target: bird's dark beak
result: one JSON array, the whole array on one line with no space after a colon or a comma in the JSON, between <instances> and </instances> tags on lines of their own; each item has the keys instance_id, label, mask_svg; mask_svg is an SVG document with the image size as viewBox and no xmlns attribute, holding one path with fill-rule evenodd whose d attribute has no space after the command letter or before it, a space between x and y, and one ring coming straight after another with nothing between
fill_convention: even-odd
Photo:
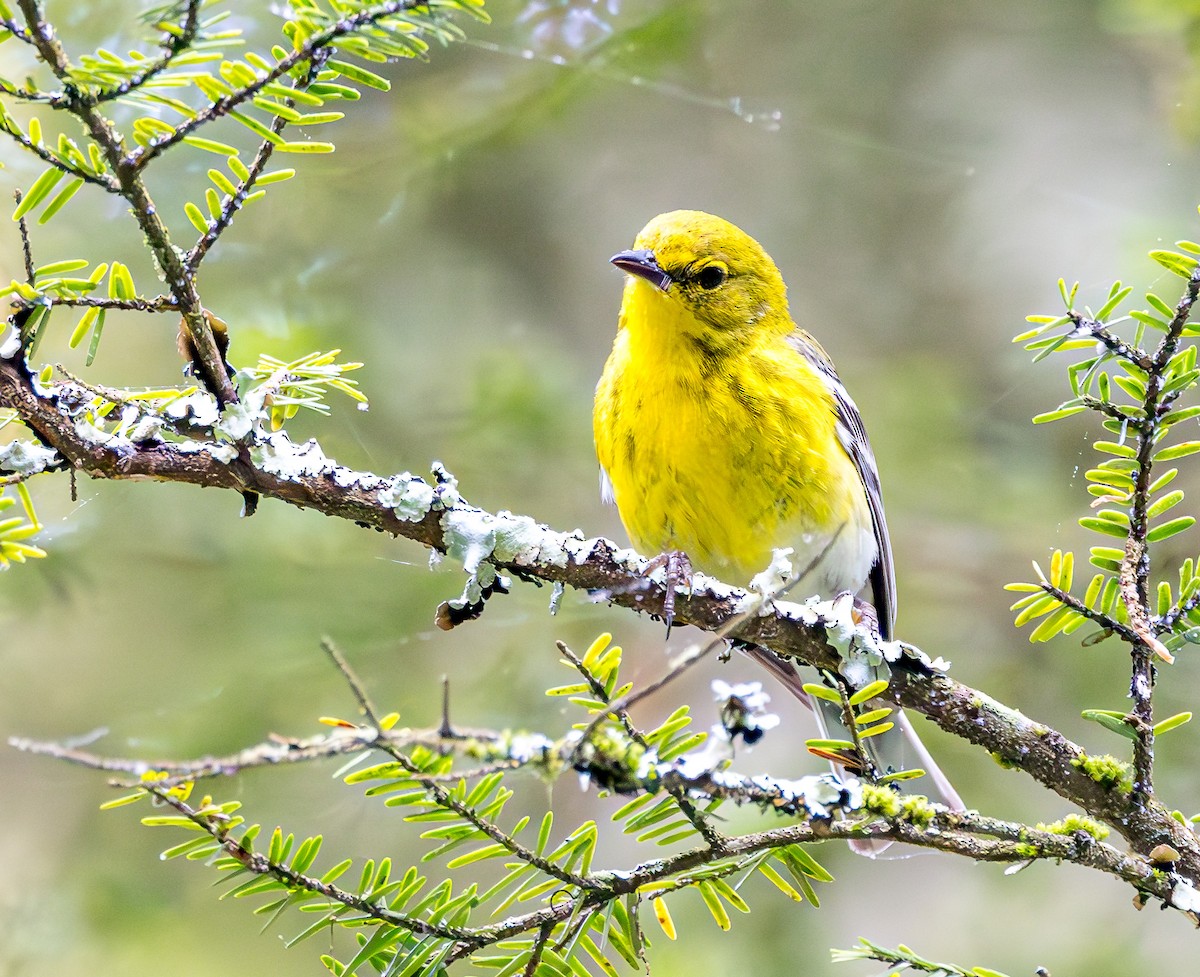
<instances>
[{"instance_id":1,"label":"bird's dark beak","mask_svg":"<svg viewBox=\"0 0 1200 977\"><path fill-rule=\"evenodd\" d=\"M672 283L672 277L660 267L653 252L648 250L628 250L619 252L610 258L610 262L619 269L629 274L643 279L663 291L668 291Z\"/></svg>"}]
</instances>

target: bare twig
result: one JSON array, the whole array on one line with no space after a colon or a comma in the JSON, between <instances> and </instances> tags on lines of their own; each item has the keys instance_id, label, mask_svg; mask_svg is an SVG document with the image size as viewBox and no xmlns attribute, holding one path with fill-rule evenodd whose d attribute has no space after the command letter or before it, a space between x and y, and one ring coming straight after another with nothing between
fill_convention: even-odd
<instances>
[{"instance_id":1,"label":"bare twig","mask_svg":"<svg viewBox=\"0 0 1200 977\"><path fill-rule=\"evenodd\" d=\"M274 144L269 140L263 140L250 164L248 176L237 184L234 195L227 196L220 213L184 258L184 265L188 272L194 274L205 256L223 233L232 224L234 217L252 191L255 184L273 154ZM276 135L280 134L288 122L281 116L275 116L270 125L270 131ZM288 107L294 107L295 101L288 99Z\"/></svg>"},{"instance_id":2,"label":"bare twig","mask_svg":"<svg viewBox=\"0 0 1200 977\"><path fill-rule=\"evenodd\" d=\"M320 643L323 650L342 676L351 690L363 714L372 728L378 731L382 732L380 720L365 688L331 638L323 637Z\"/></svg>"},{"instance_id":3,"label":"bare twig","mask_svg":"<svg viewBox=\"0 0 1200 977\"><path fill-rule=\"evenodd\" d=\"M36 276L31 243L27 223L23 215L18 220L19 235L21 240L23 261L27 284L34 284ZM21 190L14 190L14 201L18 206L23 198Z\"/></svg>"},{"instance_id":4,"label":"bare twig","mask_svg":"<svg viewBox=\"0 0 1200 977\"><path fill-rule=\"evenodd\" d=\"M110 175L103 173L93 173L70 163L42 145L35 143L24 133L0 122L0 132L4 132L26 151L70 176L79 178L92 185L97 186L109 193L120 194L120 186Z\"/></svg>"},{"instance_id":5,"label":"bare twig","mask_svg":"<svg viewBox=\"0 0 1200 977\"><path fill-rule=\"evenodd\" d=\"M97 297L69 297L45 296L45 304L51 307L72 307L108 309L149 313L170 313L179 314L179 308L174 298L160 295L153 298L120 299ZM20 304L21 300L17 299L15 304Z\"/></svg>"},{"instance_id":6,"label":"bare twig","mask_svg":"<svg viewBox=\"0 0 1200 977\"><path fill-rule=\"evenodd\" d=\"M1066 315L1074 325L1077 332L1086 333L1093 337L1113 355L1133 363L1148 371L1152 365L1151 357L1142 349L1126 342L1109 331L1106 325L1093 319L1086 318L1074 310L1069 310Z\"/></svg>"},{"instance_id":7,"label":"bare twig","mask_svg":"<svg viewBox=\"0 0 1200 977\"><path fill-rule=\"evenodd\" d=\"M497 734L481 732L470 740L461 739L452 744L442 740L435 730L407 729L389 731L381 735L368 727L340 727L328 733L306 738L276 736L234 754L188 760L106 757L72 746L20 737L10 737L8 745L22 752L46 756L87 768L123 775L110 780L111 785L123 788L139 786L141 775L150 771L167 775L158 784L168 787L188 782L234 775L243 771L263 767L274 767L350 755L378 747L383 741L405 750L419 745L440 752L453 748L464 749L472 743L499 750L501 739L487 739ZM476 771L457 771L454 778L469 778L489 772L490 766ZM505 760L501 766L510 766L513 761Z\"/></svg>"}]
</instances>

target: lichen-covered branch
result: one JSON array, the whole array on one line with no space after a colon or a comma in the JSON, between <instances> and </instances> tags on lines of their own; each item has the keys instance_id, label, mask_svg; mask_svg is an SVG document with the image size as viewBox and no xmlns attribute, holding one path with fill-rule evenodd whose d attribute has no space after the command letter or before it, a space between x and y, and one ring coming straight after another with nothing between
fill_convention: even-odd
<instances>
[{"instance_id":1,"label":"lichen-covered branch","mask_svg":"<svg viewBox=\"0 0 1200 977\"><path fill-rule=\"evenodd\" d=\"M566 873L457 800L427 774L414 774L412 782L422 784L432 804L465 818L523 862L575 889L573 898L595 903L631 893L644 886L676 879L683 873L728 860L735 866L746 856L799 843L866 836L892 840L983 861L1022 864L1043 860L1067 861L1105 873L1200 920L1191 885L1169 866L1113 848L1085 818L1075 830L1070 819L1059 825L1038 828L920 802L904 806L887 790L863 788L852 780L840 785L827 774L787 782L702 767L691 759L661 764L637 791L660 786L698 802L718 800L753 806L801 821L738 836L725 836L673 857L653 859L628 870ZM542 777L567 769L575 746L571 734L554 741L543 735L474 731L467 737L446 738L436 729L386 731L346 724L322 736L299 740L275 738L229 756L188 761L153 761L107 758L80 748L13 738L12 747L96 769L135 776L114 778L113 786L143 788L205 829L247 869L332 898L349 909L361 909L354 894L327 887L233 842L225 828L226 821L189 806L172 788L195 779L233 776L250 768L308 761L377 749L394 758L417 745L439 753L504 762L506 770L532 766ZM595 761L598 768L630 763L626 746L609 740L607 757ZM455 936L476 948L499 936L493 926L473 931L460 930ZM500 930L506 938L547 918L535 914L503 922ZM387 912L379 921L408 928L412 920ZM442 779L453 781L479 776L480 770L458 770ZM832 820L830 814L840 809L852 816L850 820ZM630 769L627 784L637 783L637 774Z\"/></svg>"},{"instance_id":2,"label":"lichen-covered branch","mask_svg":"<svg viewBox=\"0 0 1200 977\"><path fill-rule=\"evenodd\" d=\"M212 440L170 441L151 432L136 440L102 431L74 416L70 383L39 393L21 360L0 357L0 408L11 408L53 455L41 468L69 468L96 478L152 479L249 492L407 538L460 560L470 576L462 601L478 600L500 572L604 594L612 603L653 614L663 613L663 591L643 575L644 560L604 540L557 532L525 516L481 511L463 502L452 479L442 474L431 483L406 473L389 477L353 471L328 459L315 442L294 446L283 434L257 435L234 406L211 429ZM1185 879L1200 880L1200 849L1193 834L1154 799L1138 799L1074 743L1052 729L927 666L919 653L908 653L894 663L888 697L1027 774L1068 801L1113 827L1143 856L1162 843L1180 853L1174 868ZM810 608L784 602L766 605L763 598L698 576L691 594L677 596L676 620L710 631L729 629L729 635L834 672L844 663L826 635L834 611L824 618Z\"/></svg>"}]
</instances>

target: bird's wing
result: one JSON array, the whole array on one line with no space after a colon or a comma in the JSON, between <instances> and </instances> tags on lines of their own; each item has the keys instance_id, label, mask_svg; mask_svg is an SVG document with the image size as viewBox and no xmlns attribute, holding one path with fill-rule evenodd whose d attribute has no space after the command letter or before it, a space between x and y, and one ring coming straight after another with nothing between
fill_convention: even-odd
<instances>
[{"instance_id":1,"label":"bird's wing","mask_svg":"<svg viewBox=\"0 0 1200 977\"><path fill-rule=\"evenodd\" d=\"M789 336L789 342L806 360L825 382L833 395L837 417L837 434L847 454L853 463L863 484L868 503L878 550L877 560L870 573L873 602L877 612L882 636L890 640L896 612L896 593L893 560L888 531L884 515L880 480L876 462L860 412L837 375L832 362L822 348L806 333L798 329Z\"/></svg>"}]
</instances>

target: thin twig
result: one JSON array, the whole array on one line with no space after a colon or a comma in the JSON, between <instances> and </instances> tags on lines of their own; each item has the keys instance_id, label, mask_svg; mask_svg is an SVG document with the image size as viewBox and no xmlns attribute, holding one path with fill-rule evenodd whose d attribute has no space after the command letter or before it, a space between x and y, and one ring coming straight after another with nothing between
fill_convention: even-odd
<instances>
[{"instance_id":1,"label":"thin twig","mask_svg":"<svg viewBox=\"0 0 1200 977\"><path fill-rule=\"evenodd\" d=\"M680 810L714 850L723 850L724 838L687 796L686 791L668 785L668 789ZM607 705L609 701L607 690L595 678L583 663L565 643L558 641L555 646L572 664L586 680L594 696ZM650 745L644 733L634 725L625 706L619 706L613 711L604 711L599 718L600 722L612 714L619 721L631 739L645 749L649 749ZM598 722L594 720L585 730L579 740L579 746L590 743ZM670 672L671 677L678 673Z\"/></svg>"},{"instance_id":2,"label":"thin twig","mask_svg":"<svg viewBox=\"0 0 1200 977\"><path fill-rule=\"evenodd\" d=\"M1106 630L1118 635L1122 640L1129 644L1137 643L1141 640L1131 627L1104 613L1086 605L1080 598L1047 582L1042 582L1040 586L1042 591L1062 604Z\"/></svg>"},{"instance_id":3,"label":"thin twig","mask_svg":"<svg viewBox=\"0 0 1200 977\"><path fill-rule=\"evenodd\" d=\"M556 922L547 919L539 928L538 934L531 951L530 956L523 971L524 977L533 977L539 966L543 952L555 928Z\"/></svg>"},{"instance_id":4,"label":"thin twig","mask_svg":"<svg viewBox=\"0 0 1200 977\"><path fill-rule=\"evenodd\" d=\"M1132 668L1130 691L1138 734L1134 742L1134 798L1139 801L1152 796L1154 747L1153 717L1154 657L1173 660L1154 632L1149 595L1150 555L1148 547L1150 488L1154 454L1157 446L1161 417L1160 404L1166 371L1175 353L1200 291L1200 265L1189 276L1185 292L1152 359L1143 368L1147 371L1146 389L1142 404L1145 423L1137 427L1136 470L1129 510L1130 526L1118 577L1122 599L1129 618L1129 626L1138 639L1130 644Z\"/></svg>"},{"instance_id":5,"label":"thin twig","mask_svg":"<svg viewBox=\"0 0 1200 977\"><path fill-rule=\"evenodd\" d=\"M205 256L222 234L232 223L235 215L250 194L274 153L275 142L265 138L260 144L247 170L247 176L236 185L234 194L227 197L218 216L184 258L184 266L193 274ZM292 85L293 91L306 91L317 78L325 59L321 52L329 49L322 49L309 60L308 70L303 78L294 80ZM289 122L281 114L272 118L269 128L271 133L276 136L281 134ZM296 108L296 101L293 97L287 99L284 104L291 109Z\"/></svg>"},{"instance_id":6,"label":"thin twig","mask_svg":"<svg viewBox=\"0 0 1200 977\"><path fill-rule=\"evenodd\" d=\"M352 692L363 714L367 719L371 727L377 731L381 731L380 720L365 688L331 638L327 636L322 638L320 643L323 650L340 673Z\"/></svg>"},{"instance_id":7,"label":"thin twig","mask_svg":"<svg viewBox=\"0 0 1200 977\"><path fill-rule=\"evenodd\" d=\"M36 274L32 252L32 248L27 223L23 215L18 220L19 235L21 242L24 267L27 283L31 285L35 283ZM22 190L14 190L15 203L19 206L23 197Z\"/></svg>"},{"instance_id":8,"label":"thin twig","mask_svg":"<svg viewBox=\"0 0 1200 977\"><path fill-rule=\"evenodd\" d=\"M188 272L194 274L205 256L222 234L232 223L236 213L244 203L273 153L274 143L264 139L260 145L253 160L248 168L249 172L246 178L237 184L234 195L227 196L219 214L210 224L208 228L184 257L184 265ZM276 115L272 120L269 131L278 136L288 124L282 116ZM288 107L294 107L295 101L289 98Z\"/></svg>"},{"instance_id":9,"label":"thin twig","mask_svg":"<svg viewBox=\"0 0 1200 977\"><path fill-rule=\"evenodd\" d=\"M441 721L439 727L439 734L448 739L458 738L450 719L450 682L448 676L443 675L441 681Z\"/></svg>"},{"instance_id":10,"label":"thin twig","mask_svg":"<svg viewBox=\"0 0 1200 977\"><path fill-rule=\"evenodd\" d=\"M97 173L83 169L63 159L44 146L35 143L24 133L12 128L0 121L0 132L6 133L26 151L71 177L79 178L112 194L120 194L121 190L117 181L107 174Z\"/></svg>"},{"instance_id":11,"label":"thin twig","mask_svg":"<svg viewBox=\"0 0 1200 977\"><path fill-rule=\"evenodd\" d=\"M66 51L49 26L43 22L38 0L18 0L39 53L54 74L65 83L61 106L80 120L112 170L120 195L126 200L162 273L169 291L176 301L194 350L198 377L222 405L237 402L237 393L231 382L202 305L194 278L183 265L182 257L173 244L158 209L138 171L125 157L124 139L113 124L100 110L94 97L70 85L72 66Z\"/></svg>"},{"instance_id":12,"label":"thin twig","mask_svg":"<svg viewBox=\"0 0 1200 977\"><path fill-rule=\"evenodd\" d=\"M598 885L592 878L569 871L522 845L491 821L482 817L471 807L457 799L436 780L426 774L403 752L388 742L379 742L379 748L393 758L427 793L434 804L457 815L470 823L484 835L503 847L513 856L535 867L545 875L583 890L597 889Z\"/></svg>"},{"instance_id":13,"label":"thin twig","mask_svg":"<svg viewBox=\"0 0 1200 977\"><path fill-rule=\"evenodd\" d=\"M220 843L226 854L235 859L247 870L255 874L270 876L294 889L314 892L351 908L367 917L417 934L438 936L444 939L457 941L470 938L470 931L456 927L432 924L425 920L388 909L378 900L373 900L350 892L333 885L294 871L284 864L270 861L265 855L248 849L229 836L222 819L208 815L192 807L171 792L155 783L148 783L142 788L163 803L173 808Z\"/></svg>"},{"instance_id":14,"label":"thin twig","mask_svg":"<svg viewBox=\"0 0 1200 977\"><path fill-rule=\"evenodd\" d=\"M1106 325L1094 319L1086 318L1074 310L1069 310L1065 316L1075 325L1075 331L1084 332L1093 337L1113 355L1133 363L1147 371L1152 368L1152 360L1148 353L1138 347L1128 343L1108 330Z\"/></svg>"},{"instance_id":15,"label":"thin twig","mask_svg":"<svg viewBox=\"0 0 1200 977\"><path fill-rule=\"evenodd\" d=\"M855 756L861 766L860 776L869 783L878 783L884 772L879 769L870 753L865 747L861 728L856 720L854 709L850 702L852 691L841 675L835 675L834 679L841 702L842 713L841 722L850 738ZM815 702L813 708L820 708Z\"/></svg>"},{"instance_id":16,"label":"thin twig","mask_svg":"<svg viewBox=\"0 0 1200 977\"><path fill-rule=\"evenodd\" d=\"M107 309L148 313L173 313L178 315L180 311L175 299L169 296L160 295L153 298L120 299L97 297L68 297L46 296L44 304L54 307L71 307ZM23 304L18 297L13 304Z\"/></svg>"},{"instance_id":17,"label":"thin twig","mask_svg":"<svg viewBox=\"0 0 1200 977\"><path fill-rule=\"evenodd\" d=\"M224 116L244 103L251 100L266 87L286 75L294 68L318 56L319 52L341 37L348 36L389 16L424 5L424 0L391 0L331 24L323 30L307 37L301 47L286 56L253 82L210 104L208 108L176 127L172 132L133 150L127 158L127 163L134 172L143 169L148 163L207 123Z\"/></svg>"},{"instance_id":18,"label":"thin twig","mask_svg":"<svg viewBox=\"0 0 1200 977\"><path fill-rule=\"evenodd\" d=\"M1144 416L1140 417L1131 416L1123 412L1120 405L1084 394L1079 399L1082 404L1089 409L1102 414L1122 424L1138 430L1148 422Z\"/></svg>"},{"instance_id":19,"label":"thin twig","mask_svg":"<svg viewBox=\"0 0 1200 977\"><path fill-rule=\"evenodd\" d=\"M1158 619L1156 623L1156 629L1161 635L1173 631L1177 623L1186 617L1200 606L1200 590L1198 590L1189 597L1181 601L1165 615Z\"/></svg>"},{"instance_id":20,"label":"thin twig","mask_svg":"<svg viewBox=\"0 0 1200 977\"><path fill-rule=\"evenodd\" d=\"M198 16L203 0L188 0L179 33L166 32L160 46L165 52L161 57L130 78L108 89L95 92L95 102L101 103L122 97L141 87L168 68L180 54L185 52L192 44L196 36L198 28Z\"/></svg>"},{"instance_id":21,"label":"thin twig","mask_svg":"<svg viewBox=\"0 0 1200 977\"><path fill-rule=\"evenodd\" d=\"M20 24L12 18L0 18L0 27L10 32L13 36L27 44L33 45L33 39L29 32Z\"/></svg>"}]
</instances>

